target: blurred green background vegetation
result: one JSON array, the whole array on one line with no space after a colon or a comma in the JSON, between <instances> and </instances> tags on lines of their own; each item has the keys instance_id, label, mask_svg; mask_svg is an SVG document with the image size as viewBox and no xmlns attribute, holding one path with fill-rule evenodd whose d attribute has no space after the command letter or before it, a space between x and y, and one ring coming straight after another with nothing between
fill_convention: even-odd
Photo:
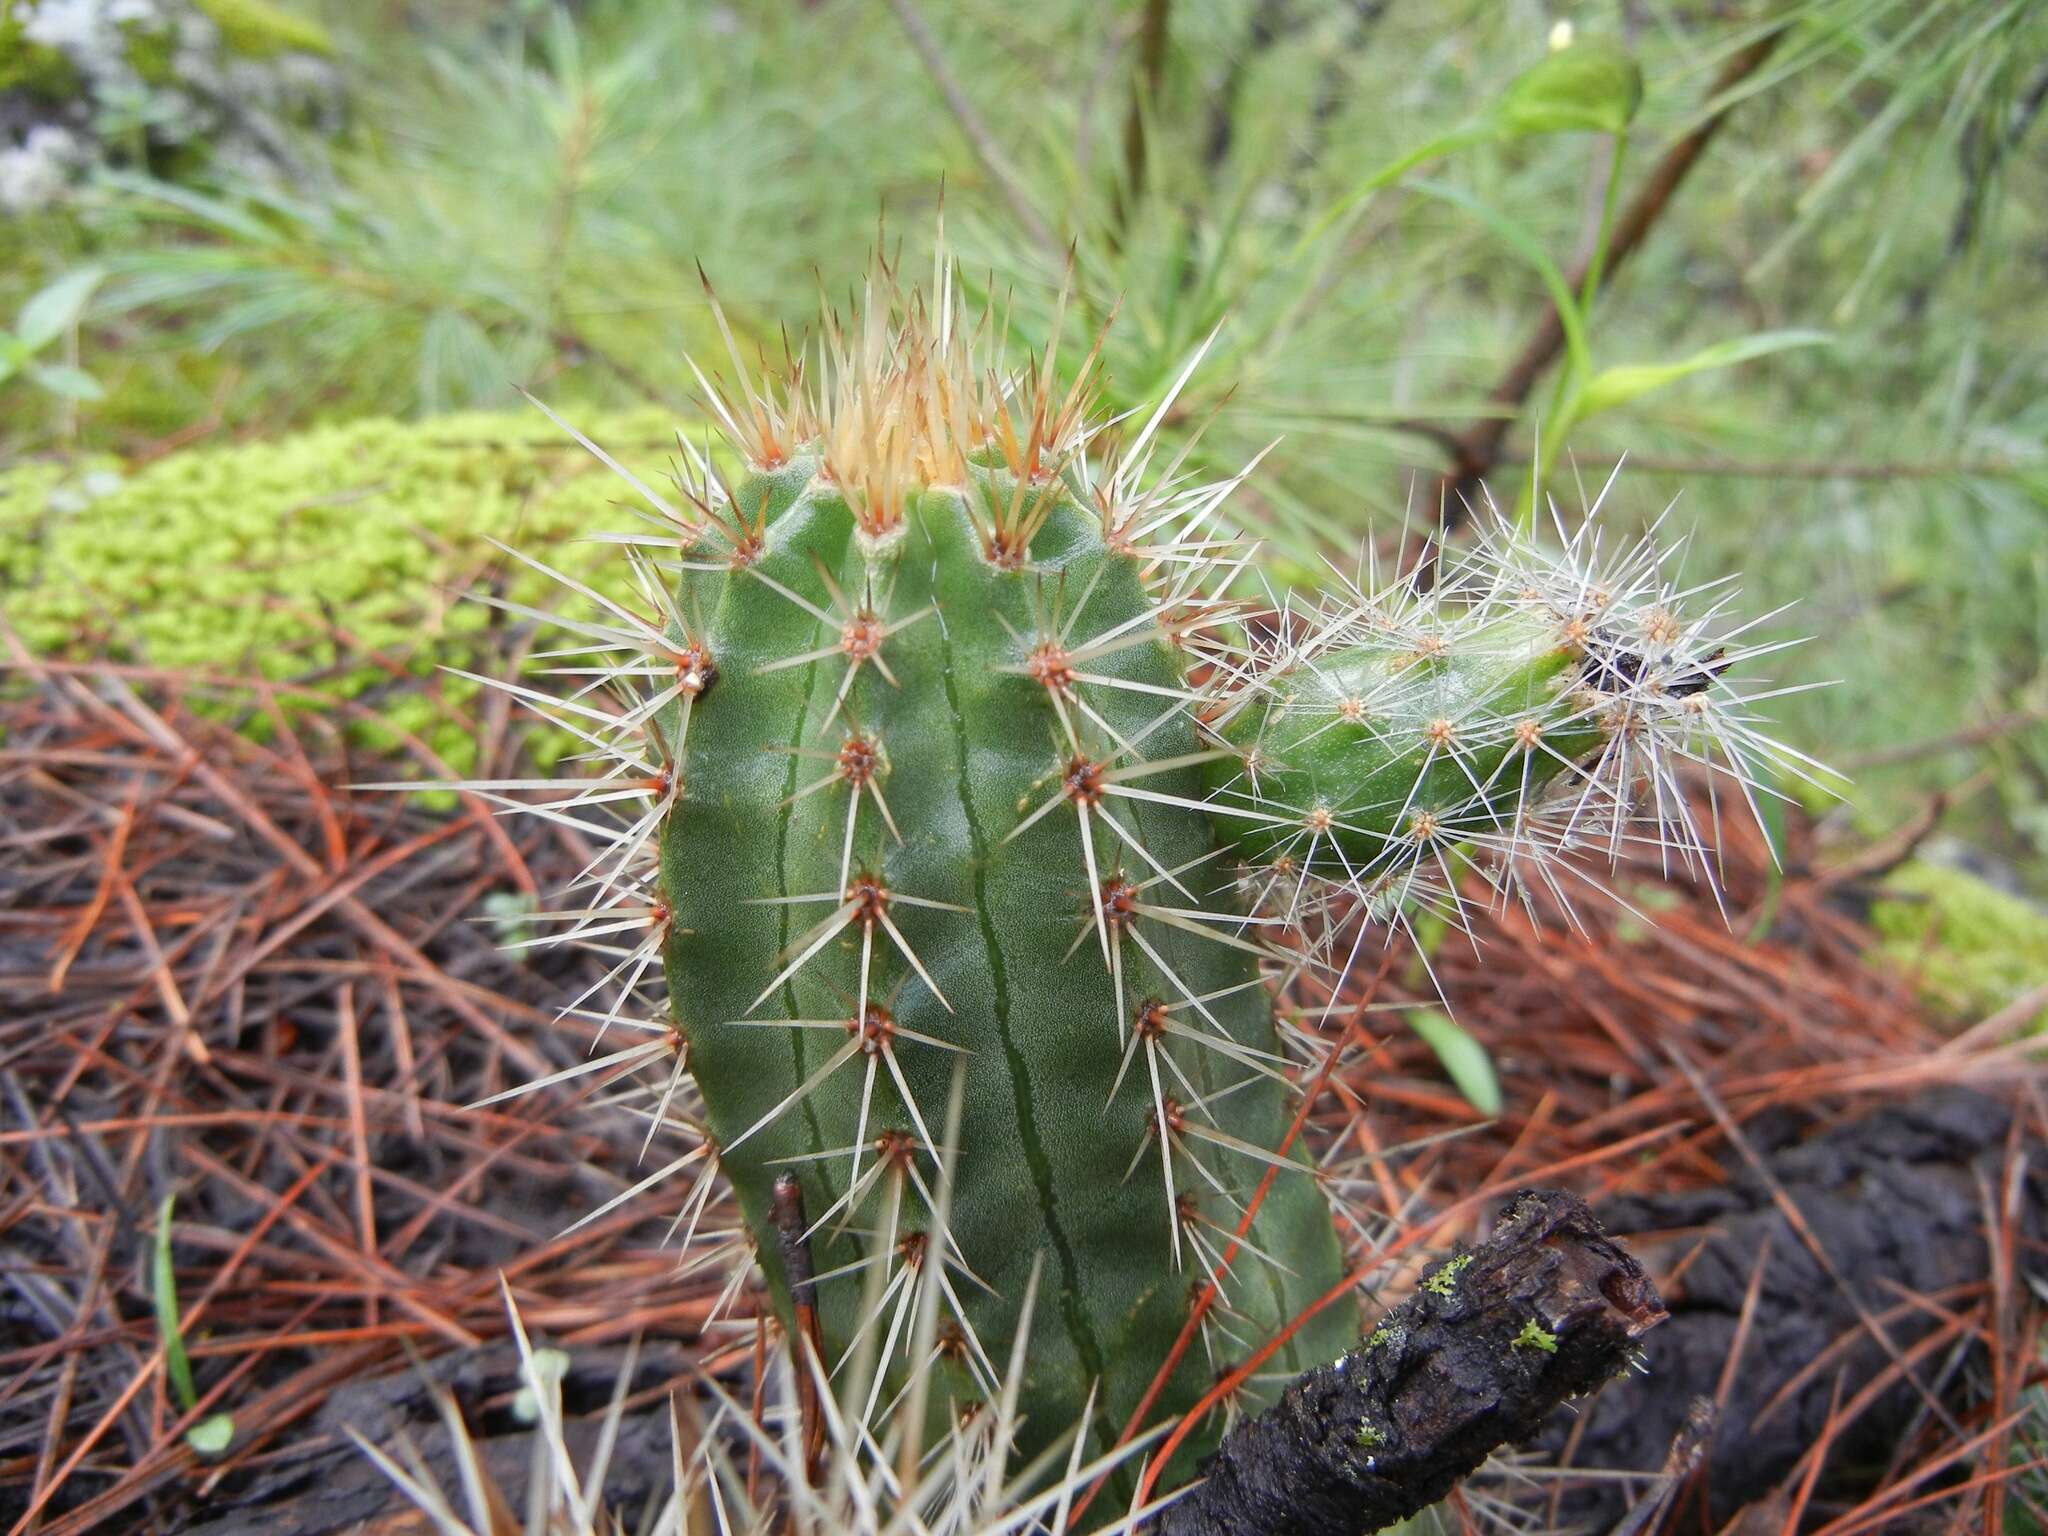
<instances>
[{"instance_id":1,"label":"blurred green background vegetation","mask_svg":"<svg viewBox=\"0 0 2048 1536\"><path fill-rule=\"evenodd\" d=\"M1239 509L1270 537L1279 574L1434 521L1447 478L1479 466L1504 508L1523 499L1540 450L1546 492L1572 509L1627 459L1605 515L1688 535L1687 576L1743 572L1745 607L1808 643L1769 659L1777 700L1783 735L1851 775L1846 816L1875 838L1948 793L1945 827L1978 865L2037 899L2048 887L2048 126L2048 8L2026 0L1091 0L596 0L575 4L386 0L149 0L145 12L201 11L245 71L315 60L332 85L316 113L288 94L247 151L211 153L152 92L179 89L160 65L141 90L31 79L51 17L113 0L0 0L0 147L56 90L99 148L59 195L0 222L0 516L8 623L36 648L376 687L378 676L466 654L449 591L505 569L486 537L555 537L595 521L610 490L515 394L521 385L655 464L668 426L699 430L683 355L723 359L696 267L708 270L745 346L777 354L826 296L844 301L880 235L911 272L928 259L938 205L970 286L994 299L1022 350L1061 323L1068 368L1110 311L1109 404L1142 409L1216 333L1169 429L1199 471L1227 474L1278 438ZM1572 339L1519 396L1499 386L1562 294ZM1653 208L1624 263L1609 259L1637 202ZM1682 182L1655 193L1686 144L1700 151ZM1076 301L1054 303L1071 259Z\"/></svg>"}]
</instances>

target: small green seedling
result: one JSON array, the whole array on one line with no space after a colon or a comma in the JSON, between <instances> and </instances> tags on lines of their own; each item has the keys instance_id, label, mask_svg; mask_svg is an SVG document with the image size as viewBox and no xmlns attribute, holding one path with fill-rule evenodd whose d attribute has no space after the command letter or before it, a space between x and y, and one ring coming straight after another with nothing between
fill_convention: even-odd
<instances>
[{"instance_id":1,"label":"small green seedling","mask_svg":"<svg viewBox=\"0 0 2048 1536\"><path fill-rule=\"evenodd\" d=\"M175 1196L166 1196L160 1208L153 1257L152 1287L158 1331L174 1396L184 1414L192 1413L199 1398L183 1341L171 1248L172 1219ZM186 1439L191 1448L204 1458L222 1455L233 1440L233 1419L225 1413L214 1413L188 1429Z\"/></svg>"},{"instance_id":2,"label":"small green seedling","mask_svg":"<svg viewBox=\"0 0 2048 1536\"><path fill-rule=\"evenodd\" d=\"M67 272L30 297L21 308L12 331L0 330L0 385L20 374L49 394L72 400L97 400L105 393L96 379L74 365L59 361L39 361L39 356L73 329L105 274L99 267L83 267Z\"/></svg>"}]
</instances>

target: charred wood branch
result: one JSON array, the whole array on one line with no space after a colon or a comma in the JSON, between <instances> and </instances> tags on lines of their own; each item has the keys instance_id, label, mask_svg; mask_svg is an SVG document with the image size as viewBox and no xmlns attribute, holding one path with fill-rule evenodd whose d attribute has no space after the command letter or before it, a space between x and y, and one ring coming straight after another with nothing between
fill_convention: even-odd
<instances>
[{"instance_id":1,"label":"charred wood branch","mask_svg":"<svg viewBox=\"0 0 2048 1536\"><path fill-rule=\"evenodd\" d=\"M1205 1480L1160 1515L1152 1529L1159 1536L1359 1536L1407 1517L1443 1496L1500 1445L1526 1439L1561 1402L1597 1390L1631 1362L1637 1337L1664 1318L1661 1302L1643 1268L1605 1234L1580 1199L1558 1191L1528 1190L1515 1195L1490 1239L1431 1268L1416 1291L1349 1355L1297 1378L1277 1406L1235 1428L1205 1467Z\"/></svg>"}]
</instances>

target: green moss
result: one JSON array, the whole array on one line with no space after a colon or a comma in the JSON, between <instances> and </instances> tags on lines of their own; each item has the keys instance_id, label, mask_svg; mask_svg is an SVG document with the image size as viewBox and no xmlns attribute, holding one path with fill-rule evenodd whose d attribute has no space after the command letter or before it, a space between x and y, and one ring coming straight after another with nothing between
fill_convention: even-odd
<instances>
[{"instance_id":1,"label":"green moss","mask_svg":"<svg viewBox=\"0 0 2048 1536\"><path fill-rule=\"evenodd\" d=\"M174 85L176 78L176 39L172 30L164 26L130 23L123 26L126 57L143 83L157 87Z\"/></svg>"},{"instance_id":2,"label":"green moss","mask_svg":"<svg viewBox=\"0 0 2048 1536\"><path fill-rule=\"evenodd\" d=\"M0 475L0 585L10 592L27 584L33 573L33 558L40 528L52 495L73 478L71 468L56 461L39 459L25 461Z\"/></svg>"},{"instance_id":3,"label":"green moss","mask_svg":"<svg viewBox=\"0 0 2048 1536\"><path fill-rule=\"evenodd\" d=\"M327 56L335 51L331 35L317 22L291 14L266 0L194 0L194 7L220 27L224 42L231 51L252 57L269 58L287 52L301 52Z\"/></svg>"},{"instance_id":4,"label":"green moss","mask_svg":"<svg viewBox=\"0 0 2048 1536\"><path fill-rule=\"evenodd\" d=\"M550 551L552 563L620 576L623 566L580 537L618 524L618 480L536 414L445 417L420 426L377 419L318 429L274 442L179 453L97 489L80 475L33 461L0 473L0 581L9 587L8 618L32 649L52 656L126 660L240 676L291 679L328 671L319 686L349 698L404 674L427 677L440 665L465 665L483 654L478 631L494 621L491 611L461 595L490 583L516 602L553 603L556 584L493 549L490 539ZM384 707L377 746L396 746L406 731L423 737L459 768L474 745L425 695L408 689ZM609 418L597 427L647 479L659 477L670 420L658 412ZM445 675L438 685L452 703L473 696L477 685Z\"/></svg>"},{"instance_id":5,"label":"green moss","mask_svg":"<svg viewBox=\"0 0 2048 1536\"><path fill-rule=\"evenodd\" d=\"M20 91L43 100L55 101L67 99L79 89L79 82L74 68L60 51L31 41L25 35L25 20L10 7L0 6L0 93Z\"/></svg>"},{"instance_id":6,"label":"green moss","mask_svg":"<svg viewBox=\"0 0 2048 1536\"><path fill-rule=\"evenodd\" d=\"M1916 859L1900 867L1885 881L1885 894L1873 907L1871 921L1880 936L1880 952L1909 971L1929 1004L1966 1021L1975 1021L2009 1004L2021 994L2048 981L2048 914L1964 871ZM2048 1027L2048 1009L2034 1019L2035 1028Z\"/></svg>"},{"instance_id":7,"label":"green moss","mask_svg":"<svg viewBox=\"0 0 2048 1536\"><path fill-rule=\"evenodd\" d=\"M1471 1254L1461 1254L1445 1262L1422 1283L1422 1289L1438 1297L1449 1298L1454 1294L1456 1279L1472 1261Z\"/></svg>"},{"instance_id":8,"label":"green moss","mask_svg":"<svg viewBox=\"0 0 2048 1536\"><path fill-rule=\"evenodd\" d=\"M1533 1348L1555 1355L1559 1343L1554 1333L1540 1326L1536 1319L1530 1318L1524 1325L1521 1331L1510 1343L1513 1348Z\"/></svg>"}]
</instances>

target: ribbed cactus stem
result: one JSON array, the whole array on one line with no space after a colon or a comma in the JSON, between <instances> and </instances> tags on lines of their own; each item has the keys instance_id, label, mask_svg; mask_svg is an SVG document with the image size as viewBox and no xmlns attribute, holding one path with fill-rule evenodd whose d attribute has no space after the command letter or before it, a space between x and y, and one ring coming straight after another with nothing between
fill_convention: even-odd
<instances>
[{"instance_id":1,"label":"ribbed cactus stem","mask_svg":"<svg viewBox=\"0 0 2048 1536\"><path fill-rule=\"evenodd\" d=\"M539 810L602 842L573 903L539 917L610 952L619 993L596 1017L641 1038L557 1077L661 1069L645 1088L649 1143L681 1141L635 1189L695 1176L677 1219L694 1243L718 1172L732 1185L784 1329L802 1334L780 1255L804 1250L842 1456L905 1473L945 1427L968 1422L987 1461L1106 1451L1189 1330L1192 1299L1213 1275L1222 1293L1153 1402L1159 1419L1189 1409L1209 1382L1338 1284L1346 1263L1327 1198L1339 1189L1288 1137L1301 1054L1344 1044L1342 1029L1278 1029L1273 1002L1310 965L1335 996L1360 942L1329 943L1359 911L1386 921L1425 901L1457 918L1475 879L1506 891L1572 843L1620 844L1646 800L1665 849L1692 860L1704 846L1672 779L1672 756L1720 753L1745 796L1753 736L1700 621L1681 621L1647 540L1606 563L1583 531L1551 554L1505 530L1446 568L1438 586L1340 587L1308 610L1246 599L1249 550L1220 520L1229 490L1146 473L1163 405L1112 464L1087 417L1093 356L1063 388L1052 355L1006 379L986 329L968 324L942 261L929 300L901 298L882 272L854 329L838 328L780 385L698 378L743 471L731 484L685 444L678 505L618 465L649 517L624 543L632 603L577 583L567 696L506 685L613 763ZM1352 1340L1353 1312L1331 1305L1295 1332L1274 1374L1332 1359ZM667 1017L637 1019L633 999L661 967ZM808 1231L777 1228L801 1207Z\"/></svg>"},{"instance_id":2,"label":"ribbed cactus stem","mask_svg":"<svg viewBox=\"0 0 2048 1536\"><path fill-rule=\"evenodd\" d=\"M1092 1385L1110 1419L1130 1413L1187 1319L1202 1229L1231 1229L1290 1119L1255 927L1229 897L1206 815L1183 659L1155 620L1136 552L1111 547L1100 520L1058 476L1024 486L1007 470L969 464L964 485L911 490L891 527L868 530L820 457L803 453L735 487L736 509L766 508L756 549L738 566L684 573L679 610L702 621L676 648L716 657L717 682L690 703L683 792L661 834L669 991L722 1163L757 1231L766 1226L773 1176L790 1168L805 1180L816 1271L828 1359L877 1331L891 1365L871 1391L898 1390L916 1270L944 1261L939 1400L959 1406L992 1397L1034 1260L1048 1277L1022 1386L1026 1449L1069 1429ZM1232 1327L1249 1340L1271 1332L1342 1273L1330 1215L1306 1167L1292 1162L1261 1205L1250 1242L1285 1261L1241 1257L1229 1288ZM931 1230L939 1121L954 1071L964 1071L964 1129L945 1238ZM989 508L1037 504L1028 562L1007 556ZM1334 1310L1289 1355L1299 1367L1344 1347L1350 1324ZM1197 1351L1169 1385L1168 1407L1189 1403L1210 1369ZM880 1312L859 1277L865 1267L886 1275Z\"/></svg>"},{"instance_id":3,"label":"ribbed cactus stem","mask_svg":"<svg viewBox=\"0 0 2048 1536\"><path fill-rule=\"evenodd\" d=\"M1234 751L1208 768L1214 806L1236 847L1253 862L1366 885L1433 866L1435 850L1476 837L1509 838L1552 781L1602 745L1602 703L1580 687L1578 659L1549 622L1513 614L1478 626L1391 631L1376 643L1352 645L1262 676L1213 728Z\"/></svg>"}]
</instances>

